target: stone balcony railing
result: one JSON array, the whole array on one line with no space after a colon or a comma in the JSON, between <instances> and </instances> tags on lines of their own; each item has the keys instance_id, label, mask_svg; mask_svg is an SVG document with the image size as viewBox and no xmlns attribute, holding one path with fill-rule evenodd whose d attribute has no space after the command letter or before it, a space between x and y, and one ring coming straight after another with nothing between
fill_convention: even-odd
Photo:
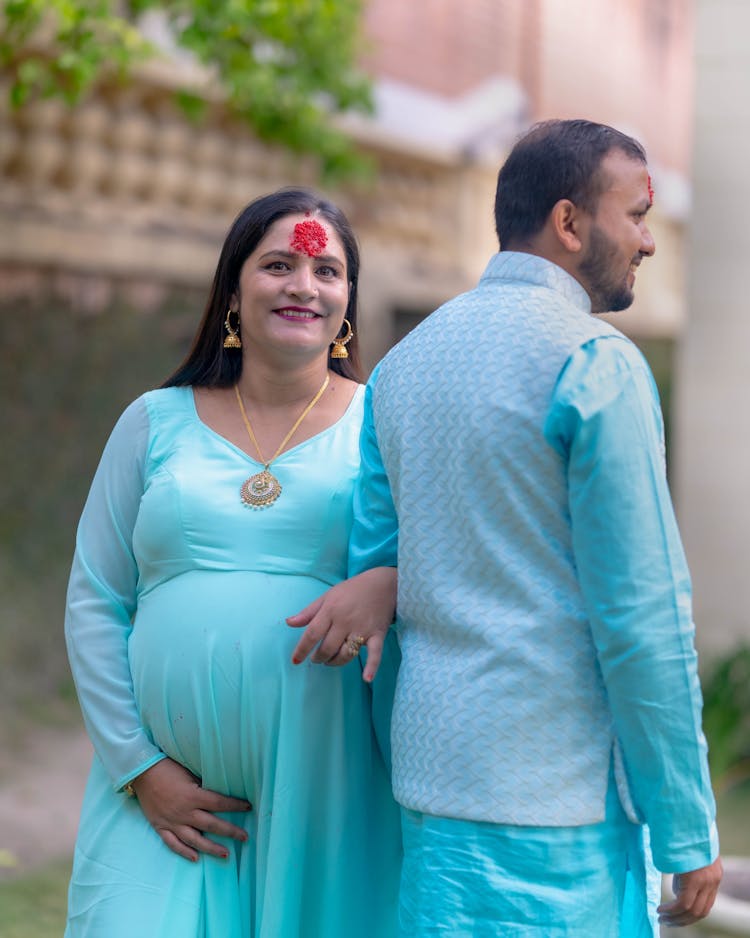
<instances>
[{"instance_id":1,"label":"stone balcony railing","mask_svg":"<svg viewBox=\"0 0 750 938\"><path fill-rule=\"evenodd\" d=\"M315 183L310 162L258 142L245 127L229 120L220 105L211 108L206 121L194 125L176 107L167 89L143 82L126 89L109 89L72 109L53 99L13 113L4 93L0 95L0 214L3 219L0 259L109 270L120 274L128 267L181 280L202 282L214 263L216 246L235 213L255 196L288 183ZM377 171L369 185L333 194L347 209L362 240L373 240L387 250L412 257L419 268L459 266L472 229L462 225L462 179L454 168L382 153L376 156ZM197 257L208 247L208 257L202 264ZM176 246L189 250L187 258Z\"/></svg>"},{"instance_id":2,"label":"stone balcony railing","mask_svg":"<svg viewBox=\"0 0 750 938\"><path fill-rule=\"evenodd\" d=\"M7 90L0 86L0 265L5 271L28 268L73 271L79 274L205 288L212 275L222 237L237 212L252 198L286 184L316 184L311 161L259 142L245 126L231 119L219 100L211 102L203 122L191 123L176 105L169 83L144 75L126 88L104 88L74 109L53 99L13 112L7 103ZM376 168L369 182L329 193L348 213L363 249L363 305L378 353L388 347L393 310L427 312L450 296L473 285L496 246L492 224L495 166L425 152L412 153L379 140L370 132L365 147ZM682 228L655 216L660 260L641 269L636 306L617 322L630 332L672 334L682 319Z\"/></svg>"}]
</instances>

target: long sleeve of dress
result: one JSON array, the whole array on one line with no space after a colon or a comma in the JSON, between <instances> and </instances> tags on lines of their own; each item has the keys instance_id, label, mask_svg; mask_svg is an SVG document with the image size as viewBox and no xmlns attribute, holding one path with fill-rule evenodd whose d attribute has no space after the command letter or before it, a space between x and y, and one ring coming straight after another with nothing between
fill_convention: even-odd
<instances>
[{"instance_id":1,"label":"long sleeve of dress","mask_svg":"<svg viewBox=\"0 0 750 938\"><path fill-rule=\"evenodd\" d=\"M118 790L165 755L153 744L142 727L135 702L128 658L128 641L136 604L137 568L131 541L144 485L144 469L149 437L149 417L142 397L125 410L109 438L96 473L80 520L68 591L65 624L65 633L70 663L86 726L97 754Z\"/></svg>"},{"instance_id":2,"label":"long sleeve of dress","mask_svg":"<svg viewBox=\"0 0 750 938\"><path fill-rule=\"evenodd\" d=\"M389 483L378 445L374 424L372 405L372 391L377 378L377 367L366 386L363 422L360 439L361 468L354 494L354 518L349 550L349 577L377 566L397 566L398 540L398 521Z\"/></svg>"},{"instance_id":3,"label":"long sleeve of dress","mask_svg":"<svg viewBox=\"0 0 750 938\"><path fill-rule=\"evenodd\" d=\"M688 871L712 863L718 852L714 801L710 785L701 720L702 701L698 678L691 607L690 579L666 482L661 415L653 379L639 351L623 338L609 337L591 341L572 356L559 378L545 428L545 436L567 461L574 557L625 766L628 783L636 808L650 826L653 855L658 868L666 872Z\"/></svg>"}]
</instances>

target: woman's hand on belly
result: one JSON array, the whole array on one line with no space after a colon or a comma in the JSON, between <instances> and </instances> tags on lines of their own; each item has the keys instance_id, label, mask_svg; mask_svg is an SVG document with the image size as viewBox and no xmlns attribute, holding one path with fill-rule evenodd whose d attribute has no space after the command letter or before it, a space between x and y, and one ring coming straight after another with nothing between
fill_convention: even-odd
<instances>
[{"instance_id":1,"label":"woman's hand on belly","mask_svg":"<svg viewBox=\"0 0 750 938\"><path fill-rule=\"evenodd\" d=\"M132 787L145 816L167 846L175 853L195 863L199 851L223 858L228 856L227 849L204 835L208 833L245 842L248 834L241 828L216 816L215 812L247 812L253 807L246 801L201 788L199 779L177 762L167 758L155 764L132 782Z\"/></svg>"}]
</instances>

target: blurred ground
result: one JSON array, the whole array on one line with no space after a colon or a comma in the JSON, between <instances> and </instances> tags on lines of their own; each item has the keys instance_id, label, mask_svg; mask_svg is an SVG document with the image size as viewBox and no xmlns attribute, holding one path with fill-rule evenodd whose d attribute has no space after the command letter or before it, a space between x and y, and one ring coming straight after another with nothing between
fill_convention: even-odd
<instances>
[{"instance_id":1,"label":"blurred ground","mask_svg":"<svg viewBox=\"0 0 750 938\"><path fill-rule=\"evenodd\" d=\"M45 728L36 729L24 739L0 748L0 879L18 876L51 860L71 855L77 827L80 805L91 759L91 746L85 733L79 728Z\"/></svg>"}]
</instances>

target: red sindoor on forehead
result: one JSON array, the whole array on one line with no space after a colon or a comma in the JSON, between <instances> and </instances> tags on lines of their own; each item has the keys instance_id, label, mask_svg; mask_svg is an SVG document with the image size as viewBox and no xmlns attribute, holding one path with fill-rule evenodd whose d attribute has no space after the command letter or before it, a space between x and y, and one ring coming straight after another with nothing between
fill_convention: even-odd
<instances>
[{"instance_id":1,"label":"red sindoor on forehead","mask_svg":"<svg viewBox=\"0 0 750 938\"><path fill-rule=\"evenodd\" d=\"M650 174L648 174L648 190L649 206L653 205L654 195L654 191L652 181Z\"/></svg>"},{"instance_id":2,"label":"red sindoor on forehead","mask_svg":"<svg viewBox=\"0 0 750 938\"><path fill-rule=\"evenodd\" d=\"M297 223L294 227L290 243L291 250L306 254L311 257L315 257L321 254L328 244L328 236L323 226L317 220L310 219Z\"/></svg>"}]
</instances>

